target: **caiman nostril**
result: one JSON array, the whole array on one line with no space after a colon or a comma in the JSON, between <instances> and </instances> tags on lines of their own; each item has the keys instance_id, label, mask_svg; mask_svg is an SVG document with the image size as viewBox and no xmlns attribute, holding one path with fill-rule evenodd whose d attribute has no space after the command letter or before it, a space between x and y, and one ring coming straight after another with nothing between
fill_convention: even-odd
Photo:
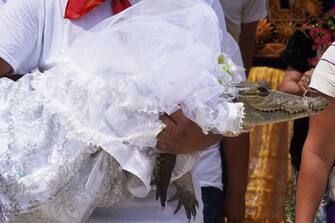
<instances>
[{"instance_id":1,"label":"caiman nostril","mask_svg":"<svg viewBox=\"0 0 335 223\"><path fill-rule=\"evenodd\" d=\"M322 98L316 98L304 97L293 95L288 94L276 91L269 89L263 89L261 85L248 83L243 88L248 90L249 94L241 97L236 98L234 102L243 102L246 108L245 111L244 126L252 127L251 126L267 124L281 122L309 116L318 113L324 109L328 103L326 99ZM268 91L268 95L263 97L262 93L266 90Z\"/></svg>"}]
</instances>

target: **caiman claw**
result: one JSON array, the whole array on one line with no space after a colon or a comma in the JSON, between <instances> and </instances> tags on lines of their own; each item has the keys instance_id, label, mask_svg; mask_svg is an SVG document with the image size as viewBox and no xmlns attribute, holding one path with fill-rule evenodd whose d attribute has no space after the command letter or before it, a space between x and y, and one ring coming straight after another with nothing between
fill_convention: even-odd
<instances>
[{"instance_id":1,"label":"caiman claw","mask_svg":"<svg viewBox=\"0 0 335 223\"><path fill-rule=\"evenodd\" d=\"M177 208L176 209L174 213L176 214L180 209L182 205L184 206L187 217L190 222L192 215L195 219L196 213L196 208L199 208L199 204L196 198L193 185L191 173L187 172L181 177L175 181L174 180L174 184L176 187L177 191L175 195L167 201L169 202L173 202L172 201L178 200Z\"/></svg>"},{"instance_id":2,"label":"caiman claw","mask_svg":"<svg viewBox=\"0 0 335 223\"><path fill-rule=\"evenodd\" d=\"M176 161L176 154L171 154L163 153L158 155L156 162L156 167L154 171L154 180L153 184L155 184L157 188L156 191L156 200L160 199L161 206L164 208L165 207L167 192L169 185L173 169L174 169Z\"/></svg>"}]
</instances>

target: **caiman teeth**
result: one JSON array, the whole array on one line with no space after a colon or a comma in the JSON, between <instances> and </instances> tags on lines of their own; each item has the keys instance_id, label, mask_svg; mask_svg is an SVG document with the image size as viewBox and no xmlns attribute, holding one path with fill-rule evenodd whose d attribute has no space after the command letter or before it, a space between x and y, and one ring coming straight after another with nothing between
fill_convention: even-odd
<instances>
[{"instance_id":1,"label":"caiman teeth","mask_svg":"<svg viewBox=\"0 0 335 223\"><path fill-rule=\"evenodd\" d=\"M264 112L278 112L283 111L285 110L277 109L259 109L259 111Z\"/></svg>"},{"instance_id":2,"label":"caiman teeth","mask_svg":"<svg viewBox=\"0 0 335 223\"><path fill-rule=\"evenodd\" d=\"M323 108L319 108L315 109L305 110L301 109L303 110L294 111L290 111L283 109L273 109L271 110L259 109L260 112L268 113L275 112L284 112L289 114L290 115L294 115L304 113L308 113L312 112L313 113L320 112L324 110Z\"/></svg>"}]
</instances>

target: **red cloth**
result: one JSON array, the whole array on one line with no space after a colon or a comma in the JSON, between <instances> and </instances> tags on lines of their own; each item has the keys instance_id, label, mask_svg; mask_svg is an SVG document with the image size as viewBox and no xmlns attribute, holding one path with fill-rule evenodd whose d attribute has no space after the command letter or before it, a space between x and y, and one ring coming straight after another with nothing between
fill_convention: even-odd
<instances>
[{"instance_id":1,"label":"red cloth","mask_svg":"<svg viewBox=\"0 0 335 223\"><path fill-rule=\"evenodd\" d=\"M78 19L84 15L89 11L98 5L106 1L104 0L68 0L66 8L64 17L70 19ZM112 0L112 8L113 14L116 14L127 8L131 6L130 2L127 0Z\"/></svg>"}]
</instances>

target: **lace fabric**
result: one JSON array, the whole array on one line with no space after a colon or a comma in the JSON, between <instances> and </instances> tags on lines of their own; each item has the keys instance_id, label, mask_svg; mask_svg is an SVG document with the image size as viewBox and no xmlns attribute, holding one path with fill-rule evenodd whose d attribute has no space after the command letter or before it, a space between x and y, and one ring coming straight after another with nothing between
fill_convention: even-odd
<instances>
[{"instance_id":1,"label":"lace fabric","mask_svg":"<svg viewBox=\"0 0 335 223\"><path fill-rule=\"evenodd\" d=\"M30 86L32 75L26 75L23 79L16 83L6 79L0 79L1 92L6 92L1 95L1 100L6 106L1 107L0 113L1 119L1 131L0 182L2 212L10 222L79 222L87 210L101 203L106 203L105 195L110 196L108 200L110 205L123 198L123 184L124 177L122 171L118 167L118 163L95 145L69 137L70 133L62 124L56 115L46 112L39 96ZM94 184L86 185L95 168L99 168L94 177Z\"/></svg>"},{"instance_id":2,"label":"lace fabric","mask_svg":"<svg viewBox=\"0 0 335 223\"><path fill-rule=\"evenodd\" d=\"M238 134L241 130L241 122L243 115L243 104L229 102L235 95L234 72L238 70L226 57L229 70L217 64L217 58L220 53L221 34L216 16L208 4L200 0L144 0L112 18L106 20L78 38L59 64L44 73L36 72L27 75L16 83L5 79L0 79L0 103L3 105L0 110L0 198L4 215L7 220L21 222L81 222L97 206L108 206L125 198L129 192L138 197L145 197L151 189L150 184L155 157L154 148L156 135L165 127L159 120L159 115L164 112L169 114L180 108L191 119L201 126L204 132L213 131L223 134ZM179 155L172 180L176 179L192 168L196 159L196 154Z\"/></svg>"}]
</instances>

